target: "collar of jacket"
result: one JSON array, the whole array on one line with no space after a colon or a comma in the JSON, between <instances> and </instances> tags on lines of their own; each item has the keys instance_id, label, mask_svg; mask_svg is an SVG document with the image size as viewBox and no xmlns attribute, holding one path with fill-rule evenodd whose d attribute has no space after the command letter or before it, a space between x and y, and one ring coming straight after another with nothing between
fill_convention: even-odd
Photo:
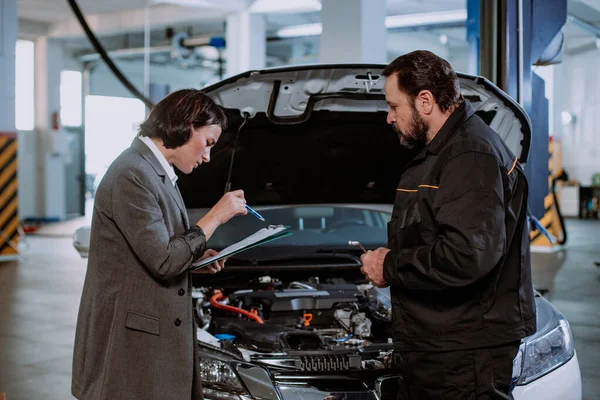
<instances>
[{"instance_id":1,"label":"collar of jacket","mask_svg":"<svg viewBox=\"0 0 600 400\"><path fill-rule=\"evenodd\" d=\"M411 162L424 158L429 153L434 154L438 154L449 140L463 123L473 115L475 111L468 100L464 100L455 111L451 114L430 143L421 151L417 154Z\"/></svg>"},{"instance_id":2,"label":"collar of jacket","mask_svg":"<svg viewBox=\"0 0 600 400\"><path fill-rule=\"evenodd\" d=\"M167 174L160 162L149 147L144 143L136 136L133 141L131 146L140 153L145 160L150 164L159 176L163 177L163 181L167 178Z\"/></svg>"},{"instance_id":3,"label":"collar of jacket","mask_svg":"<svg viewBox=\"0 0 600 400\"><path fill-rule=\"evenodd\" d=\"M138 151L141 155L153 168L157 174L161 177L163 182L166 186L170 194L177 203L184 218L186 229L189 227L189 222L184 202L177 186L172 183L160 162L149 147L136 136L132 142L131 147Z\"/></svg>"},{"instance_id":4,"label":"collar of jacket","mask_svg":"<svg viewBox=\"0 0 600 400\"><path fill-rule=\"evenodd\" d=\"M474 110L469 101L465 99L459 106L448 118L431 142L427 145L426 150L431 153L438 154L462 124L474 114Z\"/></svg>"}]
</instances>

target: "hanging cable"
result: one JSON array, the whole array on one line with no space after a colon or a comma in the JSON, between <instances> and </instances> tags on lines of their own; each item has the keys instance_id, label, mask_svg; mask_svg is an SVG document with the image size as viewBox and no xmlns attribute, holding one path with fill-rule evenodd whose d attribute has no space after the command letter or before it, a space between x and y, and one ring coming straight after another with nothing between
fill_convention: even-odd
<instances>
[{"instance_id":1,"label":"hanging cable","mask_svg":"<svg viewBox=\"0 0 600 400\"><path fill-rule=\"evenodd\" d=\"M134 96L140 100L150 109L154 108L154 103L137 90L121 72L111 60L103 47L89 27L75 0L67 0L76 17L96 51L104 61L108 67L119 80Z\"/></svg>"},{"instance_id":2,"label":"hanging cable","mask_svg":"<svg viewBox=\"0 0 600 400\"><path fill-rule=\"evenodd\" d=\"M234 158L237 147L239 135L243 127L246 123L250 115L246 112L243 113L243 118L244 118L242 122L238 128L235 139L232 153L230 163L227 180L225 187L225 193L229 192L231 189L231 180L232 170L234 163Z\"/></svg>"}]
</instances>

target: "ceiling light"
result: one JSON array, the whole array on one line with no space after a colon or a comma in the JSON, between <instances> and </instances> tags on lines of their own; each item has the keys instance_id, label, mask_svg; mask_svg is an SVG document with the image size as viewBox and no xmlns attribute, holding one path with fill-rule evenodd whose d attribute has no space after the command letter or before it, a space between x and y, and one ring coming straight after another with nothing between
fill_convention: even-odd
<instances>
[{"instance_id":1,"label":"ceiling light","mask_svg":"<svg viewBox=\"0 0 600 400\"><path fill-rule=\"evenodd\" d=\"M247 4L245 0L150 0L148 5L167 4L178 6L189 7L196 7L218 9L224 9L232 11L241 11L247 8Z\"/></svg>"},{"instance_id":2,"label":"ceiling light","mask_svg":"<svg viewBox=\"0 0 600 400\"><path fill-rule=\"evenodd\" d=\"M257 0L250 6L249 11L253 13L291 13L314 12L320 11L322 7L320 0L296 0L292 1L272 0Z\"/></svg>"},{"instance_id":3,"label":"ceiling light","mask_svg":"<svg viewBox=\"0 0 600 400\"><path fill-rule=\"evenodd\" d=\"M277 36L281 38L299 37L316 36L320 35L322 32L322 25L319 23L313 23L315 24L298 25L282 28L277 31Z\"/></svg>"},{"instance_id":4,"label":"ceiling light","mask_svg":"<svg viewBox=\"0 0 600 400\"><path fill-rule=\"evenodd\" d=\"M465 23L467 19L467 14L466 10L453 10L455 11L450 11L426 13L419 13L390 16L386 17L385 24L387 28L399 28L414 27L437 24L450 23Z\"/></svg>"},{"instance_id":5,"label":"ceiling light","mask_svg":"<svg viewBox=\"0 0 600 400\"><path fill-rule=\"evenodd\" d=\"M467 14L466 10L455 10L454 11L427 13L405 14L386 17L385 24L388 29L411 27L424 26L438 24L465 23L467 18ZM312 24L300 25L284 27L277 31L277 36L281 38L316 36L322 34L322 25L319 23Z\"/></svg>"}]
</instances>

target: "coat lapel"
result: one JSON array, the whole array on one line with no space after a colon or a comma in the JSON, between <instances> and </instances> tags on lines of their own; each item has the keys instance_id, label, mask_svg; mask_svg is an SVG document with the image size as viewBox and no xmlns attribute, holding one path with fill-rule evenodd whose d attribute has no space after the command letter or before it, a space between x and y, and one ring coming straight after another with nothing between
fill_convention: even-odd
<instances>
[{"instance_id":1,"label":"coat lapel","mask_svg":"<svg viewBox=\"0 0 600 400\"><path fill-rule=\"evenodd\" d=\"M175 184L174 186L168 177L166 172L150 148L137 137L132 141L132 147L136 149L153 168L158 175L162 178L162 181L165 186L167 191L178 205L185 223L185 228L189 229L189 221L183 200L178 188Z\"/></svg>"}]
</instances>

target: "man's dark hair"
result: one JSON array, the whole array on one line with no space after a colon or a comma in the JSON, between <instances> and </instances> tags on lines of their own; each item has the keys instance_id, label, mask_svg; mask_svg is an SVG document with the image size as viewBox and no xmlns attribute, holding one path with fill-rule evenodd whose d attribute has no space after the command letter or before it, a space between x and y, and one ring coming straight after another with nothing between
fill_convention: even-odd
<instances>
[{"instance_id":1,"label":"man's dark hair","mask_svg":"<svg viewBox=\"0 0 600 400\"><path fill-rule=\"evenodd\" d=\"M413 101L422 90L428 90L432 93L434 98L443 113L462 101L458 77L449 63L431 52L422 50L417 50L398 57L387 66L383 72L383 76L388 77L395 73L397 74L398 88L409 96Z\"/></svg>"},{"instance_id":2,"label":"man's dark hair","mask_svg":"<svg viewBox=\"0 0 600 400\"><path fill-rule=\"evenodd\" d=\"M219 125L224 132L227 126L227 119L223 110L209 97L198 89L182 89L169 94L153 108L147 118L140 126L138 135L161 139L165 148L176 148L185 144L190 138L192 125L195 129L209 125Z\"/></svg>"}]
</instances>

